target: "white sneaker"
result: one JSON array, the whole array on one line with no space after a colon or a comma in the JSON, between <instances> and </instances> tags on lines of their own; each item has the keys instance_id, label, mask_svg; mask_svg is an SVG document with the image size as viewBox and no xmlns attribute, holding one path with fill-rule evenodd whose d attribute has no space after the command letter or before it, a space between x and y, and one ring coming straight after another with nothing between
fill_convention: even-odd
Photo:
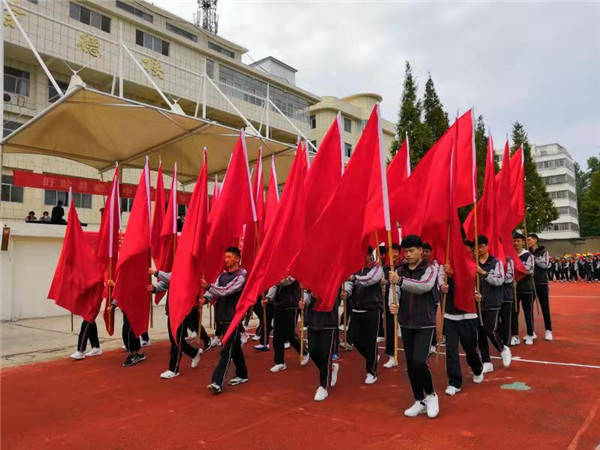
<instances>
[{"instance_id":1,"label":"white sneaker","mask_svg":"<svg viewBox=\"0 0 600 450\"><path fill-rule=\"evenodd\" d=\"M170 379L175 377L179 375L179 373L174 372L170 370L168 370L160 374L160 378L165 379Z\"/></svg>"},{"instance_id":2,"label":"white sneaker","mask_svg":"<svg viewBox=\"0 0 600 450\"><path fill-rule=\"evenodd\" d=\"M186 339L191 340L196 338L197 336L197 332L193 331L191 331Z\"/></svg>"},{"instance_id":3,"label":"white sneaker","mask_svg":"<svg viewBox=\"0 0 600 450\"><path fill-rule=\"evenodd\" d=\"M370 384L374 384L377 380L377 376L371 375L373 374L368 373L366 376L365 381L364 383L370 385Z\"/></svg>"},{"instance_id":4,"label":"white sneaker","mask_svg":"<svg viewBox=\"0 0 600 450\"><path fill-rule=\"evenodd\" d=\"M378 337L377 338L377 343L385 342L383 341L385 340L384 337L380 337L382 336Z\"/></svg>"},{"instance_id":5,"label":"white sneaker","mask_svg":"<svg viewBox=\"0 0 600 450\"><path fill-rule=\"evenodd\" d=\"M288 367L284 364L276 364L269 370L274 373L275 373L286 370L287 368Z\"/></svg>"},{"instance_id":6,"label":"white sneaker","mask_svg":"<svg viewBox=\"0 0 600 450\"><path fill-rule=\"evenodd\" d=\"M434 392L433 394L426 396L424 400L426 407L427 416L430 418L434 418L438 416L439 412L439 402L438 397Z\"/></svg>"},{"instance_id":7,"label":"white sneaker","mask_svg":"<svg viewBox=\"0 0 600 450\"><path fill-rule=\"evenodd\" d=\"M102 351L100 348L92 347L92 349L85 353L86 358L87 357L92 356L97 356L102 355L103 352Z\"/></svg>"},{"instance_id":8,"label":"white sneaker","mask_svg":"<svg viewBox=\"0 0 600 450\"><path fill-rule=\"evenodd\" d=\"M427 412L427 408L423 401L416 401L412 406L404 411L404 415L408 417L416 417L421 414L423 414Z\"/></svg>"},{"instance_id":9,"label":"white sneaker","mask_svg":"<svg viewBox=\"0 0 600 450\"><path fill-rule=\"evenodd\" d=\"M305 366L309 363L310 359L310 355L306 352L303 357L300 363L302 365L300 366Z\"/></svg>"},{"instance_id":10,"label":"white sneaker","mask_svg":"<svg viewBox=\"0 0 600 450\"><path fill-rule=\"evenodd\" d=\"M483 369L482 374L490 373L494 371L494 368L492 363L490 362L484 362L483 365Z\"/></svg>"},{"instance_id":11,"label":"white sneaker","mask_svg":"<svg viewBox=\"0 0 600 450\"><path fill-rule=\"evenodd\" d=\"M71 358L75 360L80 360L85 358L85 355L81 352L77 350L77 351L70 355Z\"/></svg>"},{"instance_id":12,"label":"white sneaker","mask_svg":"<svg viewBox=\"0 0 600 450\"><path fill-rule=\"evenodd\" d=\"M249 340L249 336L248 333L244 332L245 333L242 333L240 338L241 342L242 346L243 345Z\"/></svg>"},{"instance_id":13,"label":"white sneaker","mask_svg":"<svg viewBox=\"0 0 600 450\"><path fill-rule=\"evenodd\" d=\"M210 343L211 347L217 346L221 346L222 344L220 338L217 336L213 336L211 339Z\"/></svg>"},{"instance_id":14,"label":"white sneaker","mask_svg":"<svg viewBox=\"0 0 600 450\"><path fill-rule=\"evenodd\" d=\"M550 341L554 340L553 339L553 335L551 330L546 330L545 333L545 340Z\"/></svg>"},{"instance_id":15,"label":"white sneaker","mask_svg":"<svg viewBox=\"0 0 600 450\"><path fill-rule=\"evenodd\" d=\"M429 351L429 355L431 355L436 353L436 347L433 345L431 345Z\"/></svg>"},{"instance_id":16,"label":"white sneaker","mask_svg":"<svg viewBox=\"0 0 600 450\"><path fill-rule=\"evenodd\" d=\"M141 347L145 347L150 346L150 340L147 341L140 339L140 345Z\"/></svg>"},{"instance_id":17,"label":"white sneaker","mask_svg":"<svg viewBox=\"0 0 600 450\"><path fill-rule=\"evenodd\" d=\"M386 363L383 364L383 367L386 368L393 368L398 366L398 363L395 358L391 356Z\"/></svg>"},{"instance_id":18,"label":"white sneaker","mask_svg":"<svg viewBox=\"0 0 600 450\"><path fill-rule=\"evenodd\" d=\"M255 334L252 338L253 341L259 341L261 339L260 336Z\"/></svg>"},{"instance_id":19,"label":"white sneaker","mask_svg":"<svg viewBox=\"0 0 600 450\"><path fill-rule=\"evenodd\" d=\"M457 388L453 386L450 385L446 388L445 393L446 394L450 396L454 396L457 393L461 391L461 388Z\"/></svg>"},{"instance_id":20,"label":"white sneaker","mask_svg":"<svg viewBox=\"0 0 600 450\"><path fill-rule=\"evenodd\" d=\"M477 375L473 374L473 382L477 384L481 384L482 383L484 379L484 375L483 372L479 375Z\"/></svg>"},{"instance_id":21,"label":"white sneaker","mask_svg":"<svg viewBox=\"0 0 600 450\"><path fill-rule=\"evenodd\" d=\"M291 346L292 345L288 342L285 342L284 345L284 349L286 350L290 348Z\"/></svg>"},{"instance_id":22,"label":"white sneaker","mask_svg":"<svg viewBox=\"0 0 600 450\"><path fill-rule=\"evenodd\" d=\"M511 363L512 358L512 354L510 348L505 345L502 350L501 355L504 368L505 367L509 367Z\"/></svg>"},{"instance_id":23,"label":"white sneaker","mask_svg":"<svg viewBox=\"0 0 600 450\"><path fill-rule=\"evenodd\" d=\"M195 368L198 367L201 357L202 353L203 355L203 351L202 349L198 349L196 356L192 359L191 364L191 368Z\"/></svg>"},{"instance_id":24,"label":"white sneaker","mask_svg":"<svg viewBox=\"0 0 600 450\"><path fill-rule=\"evenodd\" d=\"M528 345L533 345L533 336L530 336L528 335L524 337L525 344Z\"/></svg>"},{"instance_id":25,"label":"white sneaker","mask_svg":"<svg viewBox=\"0 0 600 450\"><path fill-rule=\"evenodd\" d=\"M328 396L328 391L324 388L321 386L319 386L315 394L314 399L316 401L321 401L325 400Z\"/></svg>"},{"instance_id":26,"label":"white sneaker","mask_svg":"<svg viewBox=\"0 0 600 450\"><path fill-rule=\"evenodd\" d=\"M339 371L339 364L337 363L332 363L332 371L330 384L332 388L333 387L336 385Z\"/></svg>"},{"instance_id":27,"label":"white sneaker","mask_svg":"<svg viewBox=\"0 0 600 450\"><path fill-rule=\"evenodd\" d=\"M535 332L535 330L532 336L532 337L534 340L537 339L537 334Z\"/></svg>"},{"instance_id":28,"label":"white sneaker","mask_svg":"<svg viewBox=\"0 0 600 450\"><path fill-rule=\"evenodd\" d=\"M520 344L520 338L517 336L512 336L511 341L511 346L518 345Z\"/></svg>"}]
</instances>

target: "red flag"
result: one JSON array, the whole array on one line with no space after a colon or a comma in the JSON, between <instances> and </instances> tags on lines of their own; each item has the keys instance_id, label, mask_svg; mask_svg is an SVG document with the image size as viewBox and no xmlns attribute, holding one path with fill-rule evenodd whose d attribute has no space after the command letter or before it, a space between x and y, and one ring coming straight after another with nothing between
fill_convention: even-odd
<instances>
[{"instance_id":1,"label":"red flag","mask_svg":"<svg viewBox=\"0 0 600 450\"><path fill-rule=\"evenodd\" d=\"M48 296L48 298L55 301L57 305L66 309L72 313L80 316L89 322L94 322L100 308L103 285L103 274L93 249L85 237L75 208L74 201L72 201L69 210L67 226L61 254L57 265ZM68 197L72 199L71 190Z\"/></svg>"},{"instance_id":2,"label":"red flag","mask_svg":"<svg viewBox=\"0 0 600 450\"><path fill-rule=\"evenodd\" d=\"M271 169L268 189L266 201L264 209L264 229L265 233L268 232L268 229L273 219L277 206L279 202L279 194L276 170L275 164L274 155L272 155L271 162Z\"/></svg>"},{"instance_id":3,"label":"red flag","mask_svg":"<svg viewBox=\"0 0 600 450\"><path fill-rule=\"evenodd\" d=\"M273 226L269 228L257 256L255 265L247 280L246 284L237 305L234 317L223 339L224 344L243 318L247 310L254 305L259 294L280 281L289 274L289 261L299 250L303 242L304 232L304 214L305 210L304 185L307 168L306 152L303 146L299 145L282 196L281 201L278 205L273 220Z\"/></svg>"},{"instance_id":4,"label":"red flag","mask_svg":"<svg viewBox=\"0 0 600 450\"><path fill-rule=\"evenodd\" d=\"M262 149L260 147L253 175L252 186L252 192L254 199L256 209L257 221L245 224L242 251L242 266L250 272L254 264L258 248L264 237L264 214L265 206L264 201L262 159Z\"/></svg>"},{"instance_id":5,"label":"red flag","mask_svg":"<svg viewBox=\"0 0 600 450\"><path fill-rule=\"evenodd\" d=\"M102 216L96 247L96 255L98 259L106 280L114 280L116 264L118 256L120 232L119 169L117 164ZM102 295L106 300L103 317L108 334L112 336L114 332L114 311L111 304L112 296L112 288L107 284Z\"/></svg>"},{"instance_id":6,"label":"red flag","mask_svg":"<svg viewBox=\"0 0 600 450\"><path fill-rule=\"evenodd\" d=\"M217 200L220 194L220 183L219 183L217 175L215 175L215 178L213 186L213 191L212 200L210 204L210 210L212 211Z\"/></svg>"},{"instance_id":7,"label":"red flag","mask_svg":"<svg viewBox=\"0 0 600 450\"><path fill-rule=\"evenodd\" d=\"M161 239L160 237L163 225L165 214L165 194L163 177L162 172L162 161L159 165L157 173L157 179L154 202L155 202L154 209L151 232L151 248L152 258L156 267L157 267L161 258Z\"/></svg>"},{"instance_id":8,"label":"red flag","mask_svg":"<svg viewBox=\"0 0 600 450\"><path fill-rule=\"evenodd\" d=\"M386 169L388 184L388 189L390 193L394 191L409 177L411 172L410 163L410 158L408 144L408 137L406 137L403 143Z\"/></svg>"},{"instance_id":9,"label":"red flag","mask_svg":"<svg viewBox=\"0 0 600 450\"><path fill-rule=\"evenodd\" d=\"M174 336L178 328L190 311L196 304L202 278L205 272L204 258L206 249L206 237L208 233L208 197L207 154L205 149L204 154L204 163L197 179L184 225L175 254L172 274L170 282L169 305L169 325Z\"/></svg>"},{"instance_id":10,"label":"red flag","mask_svg":"<svg viewBox=\"0 0 600 450\"><path fill-rule=\"evenodd\" d=\"M333 305L340 285L343 280L361 267L365 259L369 236L373 231L382 228L390 229L389 214L387 210L387 184L385 178L385 165L381 143L381 132L378 105L376 105L364 129L338 187L311 229L305 237L304 244L292 264L290 273L305 286L313 291L320 301L316 306L317 310L330 311ZM329 270L323 271L323 261L326 257ZM315 169L319 152L311 170ZM307 211L313 206L307 202Z\"/></svg>"},{"instance_id":11,"label":"red flag","mask_svg":"<svg viewBox=\"0 0 600 450\"><path fill-rule=\"evenodd\" d=\"M210 229L207 242L206 263L206 275L208 280L214 281L222 268L222 255L227 246L238 246L243 230L243 224L252 224L257 220L257 216L251 187L251 183L248 165L244 134L242 130L230 163L218 202L214 206L210 216Z\"/></svg>"},{"instance_id":12,"label":"red flag","mask_svg":"<svg viewBox=\"0 0 600 450\"><path fill-rule=\"evenodd\" d=\"M473 125L472 110L469 110L456 120L457 128L456 159L457 159L455 191L457 207L475 204L477 194L476 186L477 184L477 170L475 154Z\"/></svg>"},{"instance_id":13,"label":"red flag","mask_svg":"<svg viewBox=\"0 0 600 450\"><path fill-rule=\"evenodd\" d=\"M519 147L512 156L510 160L511 171L511 213L511 229L516 228L525 219L525 215L524 172L524 160L522 147Z\"/></svg>"},{"instance_id":14,"label":"red flag","mask_svg":"<svg viewBox=\"0 0 600 450\"><path fill-rule=\"evenodd\" d=\"M118 305L127 317L136 337L147 331L151 298L147 288L149 284L148 267L149 269L151 248L150 241L150 187L148 161L141 174L125 234L116 269L116 277L113 295Z\"/></svg>"},{"instance_id":15,"label":"red flag","mask_svg":"<svg viewBox=\"0 0 600 450\"><path fill-rule=\"evenodd\" d=\"M320 144L318 150L309 170L305 182L305 196L307 205L306 212L306 230L311 229L338 187L343 171L343 147L341 117L339 113L331 125Z\"/></svg>"}]
</instances>

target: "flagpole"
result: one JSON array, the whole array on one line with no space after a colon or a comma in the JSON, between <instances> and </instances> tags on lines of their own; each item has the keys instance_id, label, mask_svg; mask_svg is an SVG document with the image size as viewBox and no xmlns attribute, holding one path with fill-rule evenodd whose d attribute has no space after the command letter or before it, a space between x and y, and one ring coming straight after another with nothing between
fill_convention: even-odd
<instances>
[{"instance_id":1,"label":"flagpole","mask_svg":"<svg viewBox=\"0 0 600 450\"><path fill-rule=\"evenodd\" d=\"M376 230L374 233L376 249L377 258L380 265L383 266L383 261L380 253L379 246L379 242L378 233ZM388 343L387 342L386 317L385 305L381 305L383 306L383 322L384 342ZM386 299L384 298L383 300L385 304Z\"/></svg>"},{"instance_id":2,"label":"flagpole","mask_svg":"<svg viewBox=\"0 0 600 450\"><path fill-rule=\"evenodd\" d=\"M474 203L474 251L475 261L478 268L479 266L479 262L478 247L479 243L478 238L478 232L477 209L477 200ZM483 326L482 314L481 309L481 301L476 299L476 304L478 312L480 325ZM476 275L476 288L478 295L480 292L480 283L479 272Z\"/></svg>"},{"instance_id":3,"label":"flagpole","mask_svg":"<svg viewBox=\"0 0 600 450\"><path fill-rule=\"evenodd\" d=\"M540 314L539 301L535 287L533 277L530 277L530 282L533 293L534 298L534 302L536 305L536 310L538 314L537 313L538 317ZM526 217L526 207L523 222L523 229L525 237L525 246L528 251L529 249L527 246L527 242L526 240L528 235ZM535 268L535 258L534 260L534 270Z\"/></svg>"},{"instance_id":4,"label":"flagpole","mask_svg":"<svg viewBox=\"0 0 600 450\"><path fill-rule=\"evenodd\" d=\"M441 342L444 334L444 317L446 308L447 292L444 292L442 296L441 313L441 327L439 335L438 334L436 353L436 358L439 358ZM446 253L445 256L445 266L449 264L450 238L450 224L448 224L447 229ZM444 274L444 284L447 284L448 275L445 269Z\"/></svg>"},{"instance_id":5,"label":"flagpole","mask_svg":"<svg viewBox=\"0 0 600 450\"><path fill-rule=\"evenodd\" d=\"M111 336L114 331L114 326L112 326L113 322L113 316L114 312L112 306L112 291L113 287L112 286L113 282L112 277L113 273L113 256L110 256L109 259L108 277L107 288L107 299L108 323L111 330L109 333ZM112 228L112 222L111 225Z\"/></svg>"},{"instance_id":6,"label":"flagpole","mask_svg":"<svg viewBox=\"0 0 600 450\"><path fill-rule=\"evenodd\" d=\"M398 362L398 315L397 312L394 316L394 359ZM394 265L392 251L392 235L391 230L387 230L388 244L388 250L390 266L390 273L395 270ZM397 306L398 304L397 294L395 288L395 283L390 283L390 289L392 292L392 297L394 306Z\"/></svg>"},{"instance_id":7,"label":"flagpole","mask_svg":"<svg viewBox=\"0 0 600 450\"><path fill-rule=\"evenodd\" d=\"M304 308L301 308L300 311L300 361L301 363L304 358ZM305 290L301 288L300 293L300 299L301 303L304 297L304 292Z\"/></svg>"},{"instance_id":8,"label":"flagpole","mask_svg":"<svg viewBox=\"0 0 600 450\"><path fill-rule=\"evenodd\" d=\"M73 313L71 313L70 316L70 323L71 333L75 332L74 331L74 322Z\"/></svg>"}]
</instances>

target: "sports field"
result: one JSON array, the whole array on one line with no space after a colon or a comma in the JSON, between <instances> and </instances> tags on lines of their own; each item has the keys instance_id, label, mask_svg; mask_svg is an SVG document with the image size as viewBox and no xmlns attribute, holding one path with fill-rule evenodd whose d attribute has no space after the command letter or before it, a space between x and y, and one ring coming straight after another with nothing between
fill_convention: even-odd
<instances>
[{"instance_id":1,"label":"sports field","mask_svg":"<svg viewBox=\"0 0 600 450\"><path fill-rule=\"evenodd\" d=\"M146 349L147 360L130 368L120 367L125 354L117 350L81 361L73 361L68 358L4 369L1 374L1 445L3 449L65 448L82 449L175 449L182 448L231 449L425 448L501 449L596 449L600 443L600 285L580 283L566 284L552 283L551 303L555 341L543 341L543 320L536 310L535 322L538 338L533 346L520 345L513 348L514 362L505 370L498 359L494 360L496 370L480 385L473 384L465 363L462 373L466 380L462 392L451 398L443 394L446 384L444 355L430 358L436 389L440 398L440 416L433 420L424 416L408 419L401 412L413 402L401 355L401 367L392 370L379 368L379 382L370 386L364 385L364 362L356 351L341 354L339 382L323 403L312 401L317 384L317 372L312 364L301 368L294 350L286 351L288 370L274 375L268 369L273 365L272 352L257 353L248 342L244 348L250 376L249 384L227 388L222 395L214 396L206 390L218 353L213 349L206 353L197 369L189 368L189 359L182 360L181 375L171 381L158 378L168 362L168 342L159 342Z\"/></svg>"}]
</instances>

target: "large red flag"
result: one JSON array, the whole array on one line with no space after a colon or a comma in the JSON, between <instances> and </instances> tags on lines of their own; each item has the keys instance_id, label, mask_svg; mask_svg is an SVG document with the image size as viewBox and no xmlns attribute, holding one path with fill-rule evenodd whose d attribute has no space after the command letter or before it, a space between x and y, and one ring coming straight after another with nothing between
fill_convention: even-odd
<instances>
[{"instance_id":1,"label":"large red flag","mask_svg":"<svg viewBox=\"0 0 600 450\"><path fill-rule=\"evenodd\" d=\"M157 179L154 202L155 203L151 231L151 250L152 256L155 266L158 266L161 256L161 252L162 248L161 243L161 233L165 216L165 193L163 176L162 171L162 161L159 165L157 173Z\"/></svg>"},{"instance_id":2,"label":"large red flag","mask_svg":"<svg viewBox=\"0 0 600 450\"><path fill-rule=\"evenodd\" d=\"M476 184L477 182L477 170L475 154L473 122L472 110L471 109L457 119L456 156L457 163L454 189L457 208L460 207L474 204L477 196Z\"/></svg>"},{"instance_id":3,"label":"large red flag","mask_svg":"<svg viewBox=\"0 0 600 450\"><path fill-rule=\"evenodd\" d=\"M197 303L197 298L200 292L201 281L205 272L204 258L206 249L206 239L208 232L208 193L207 158L205 149L204 156L204 163L196 181L183 229L176 251L170 283L169 301L169 325L174 336L178 328L190 311Z\"/></svg>"},{"instance_id":4,"label":"large red flag","mask_svg":"<svg viewBox=\"0 0 600 450\"><path fill-rule=\"evenodd\" d=\"M122 311L127 316L134 334L138 336L147 331L151 298L147 288L149 284L148 267L149 269L151 248L150 241L150 184L148 163L147 161L139 180L130 216L128 222L116 269L116 277L113 295Z\"/></svg>"},{"instance_id":5,"label":"large red flag","mask_svg":"<svg viewBox=\"0 0 600 450\"><path fill-rule=\"evenodd\" d=\"M279 202L279 193L277 177L275 164L274 155L272 155L271 160L271 169L267 194L264 210L264 230L266 234L274 217L275 211Z\"/></svg>"},{"instance_id":6,"label":"large red flag","mask_svg":"<svg viewBox=\"0 0 600 450\"><path fill-rule=\"evenodd\" d=\"M264 213L265 207L263 186L262 153L262 149L260 147L253 174L252 185L252 192L254 199L256 209L257 221L245 224L242 251L242 266L250 272L254 264L258 248L264 237Z\"/></svg>"},{"instance_id":7,"label":"large red flag","mask_svg":"<svg viewBox=\"0 0 600 450\"><path fill-rule=\"evenodd\" d=\"M103 274L93 249L85 237L75 208L74 201L72 201L69 210L67 226L61 254L57 265L48 296L48 298L55 301L57 305L66 309L72 313L80 316L89 322L94 322L101 304L103 285ZM72 199L71 191L68 197Z\"/></svg>"},{"instance_id":8,"label":"large red flag","mask_svg":"<svg viewBox=\"0 0 600 450\"><path fill-rule=\"evenodd\" d=\"M119 184L119 169L117 164L102 216L96 247L96 255L107 280L114 281L116 264L118 256L120 232L120 207ZM112 298L112 288L107 282L103 295L106 300L103 317L108 334L112 336L114 332L114 311L111 304Z\"/></svg>"},{"instance_id":9,"label":"large red flag","mask_svg":"<svg viewBox=\"0 0 600 450\"><path fill-rule=\"evenodd\" d=\"M386 169L388 184L388 189L390 193L394 191L409 177L411 172L410 163L410 158L408 144L408 137L406 137L403 143Z\"/></svg>"},{"instance_id":10,"label":"large red flag","mask_svg":"<svg viewBox=\"0 0 600 450\"><path fill-rule=\"evenodd\" d=\"M299 145L280 201L275 212L272 225L268 230L257 255L255 265L248 278L244 289L238 302L235 315L224 337L223 342L227 340L243 318L247 310L254 305L259 294L280 281L289 274L289 263L292 257L298 252L303 241L304 231L304 215L305 209L304 184L307 168L306 150L303 146Z\"/></svg>"},{"instance_id":11,"label":"large red flag","mask_svg":"<svg viewBox=\"0 0 600 450\"><path fill-rule=\"evenodd\" d=\"M206 263L206 277L209 282L214 281L222 268L222 256L225 249L229 246L238 246L243 230L243 224L253 224L257 218L248 165L244 134L243 129L234 151L219 198L211 212L210 219L210 229L207 242Z\"/></svg>"},{"instance_id":12,"label":"large red flag","mask_svg":"<svg viewBox=\"0 0 600 450\"><path fill-rule=\"evenodd\" d=\"M385 163L381 146L381 132L378 105L376 105L364 129L337 189L306 236L300 251L292 263L291 274L305 286L313 291L319 301L316 306L317 310L330 311L333 306L339 287L343 280L361 267L365 259L369 236L373 231L383 228L389 229L389 209L386 215L387 203L387 184L385 180ZM327 259L328 271L323 270L323 258ZM307 211L313 204L307 203ZM314 170L318 153L311 171ZM373 201L377 196L381 201Z\"/></svg>"},{"instance_id":13,"label":"large red flag","mask_svg":"<svg viewBox=\"0 0 600 450\"><path fill-rule=\"evenodd\" d=\"M341 117L339 113L331 125L320 144L305 181L305 196L307 205L305 221L307 230L313 226L338 187L343 171L343 147Z\"/></svg>"},{"instance_id":14,"label":"large red flag","mask_svg":"<svg viewBox=\"0 0 600 450\"><path fill-rule=\"evenodd\" d=\"M519 147L512 156L510 160L511 172L511 229L516 228L525 218L525 199L524 186L525 182L523 149Z\"/></svg>"}]
</instances>

